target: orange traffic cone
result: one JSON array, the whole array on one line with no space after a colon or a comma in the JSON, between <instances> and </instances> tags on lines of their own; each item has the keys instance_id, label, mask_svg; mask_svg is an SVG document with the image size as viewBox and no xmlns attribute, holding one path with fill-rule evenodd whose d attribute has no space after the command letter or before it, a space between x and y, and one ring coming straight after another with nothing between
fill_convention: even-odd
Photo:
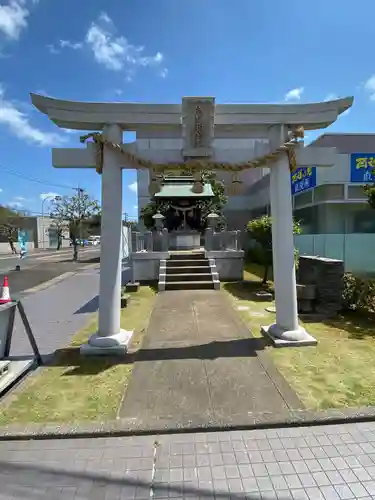
<instances>
[{"instance_id":1,"label":"orange traffic cone","mask_svg":"<svg viewBox=\"0 0 375 500\"><path fill-rule=\"evenodd\" d=\"M4 276L3 284L2 289L2 293L0 299L0 304L4 304L8 303L12 301L10 295L9 289L8 276Z\"/></svg>"}]
</instances>

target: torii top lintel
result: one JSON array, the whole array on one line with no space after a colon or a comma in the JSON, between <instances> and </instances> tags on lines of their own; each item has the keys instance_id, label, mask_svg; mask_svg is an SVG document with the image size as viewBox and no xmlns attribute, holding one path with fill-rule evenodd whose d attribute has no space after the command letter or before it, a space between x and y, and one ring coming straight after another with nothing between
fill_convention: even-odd
<instances>
[{"instance_id":1,"label":"torii top lintel","mask_svg":"<svg viewBox=\"0 0 375 500\"><path fill-rule=\"evenodd\" d=\"M108 103L81 102L60 100L31 93L32 104L59 127L67 129L101 131L105 124L118 124L125 130L144 130L151 127L181 128L184 111L184 102L191 98L183 98L183 104L149 104L118 102ZM213 102L214 108L214 129L232 126L267 126L282 124L290 126L301 125L307 130L324 128L332 124L339 115L351 107L353 103L353 96L331 101L304 104L214 104L214 98L210 97L197 97L191 99Z\"/></svg>"}]
</instances>

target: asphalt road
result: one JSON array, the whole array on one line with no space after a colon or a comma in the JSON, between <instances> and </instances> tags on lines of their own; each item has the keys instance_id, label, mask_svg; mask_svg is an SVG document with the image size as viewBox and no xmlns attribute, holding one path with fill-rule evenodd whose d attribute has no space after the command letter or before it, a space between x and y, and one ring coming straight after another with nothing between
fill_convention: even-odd
<instances>
[{"instance_id":1,"label":"asphalt road","mask_svg":"<svg viewBox=\"0 0 375 500\"><path fill-rule=\"evenodd\" d=\"M78 262L72 262L72 252L60 254L36 254L21 260L20 258L0 259L0 285L2 284L4 275L7 275L9 279L9 285L12 298L14 298L26 290L35 287L60 275L70 271L78 270L88 264L99 263L100 249L96 248L83 251ZM18 263L21 267L20 272L14 269Z\"/></svg>"}]
</instances>

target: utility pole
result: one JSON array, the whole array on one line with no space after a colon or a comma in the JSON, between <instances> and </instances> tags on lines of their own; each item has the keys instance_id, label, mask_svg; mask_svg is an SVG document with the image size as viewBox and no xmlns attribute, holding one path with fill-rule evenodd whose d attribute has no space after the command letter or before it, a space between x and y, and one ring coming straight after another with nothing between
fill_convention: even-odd
<instances>
[{"instance_id":1,"label":"utility pole","mask_svg":"<svg viewBox=\"0 0 375 500\"><path fill-rule=\"evenodd\" d=\"M81 202L81 198L84 192L84 189L79 187L75 188L71 188L74 189L76 192L77 190L78 202L78 214L79 232L79 238L82 245L82 221Z\"/></svg>"},{"instance_id":2,"label":"utility pole","mask_svg":"<svg viewBox=\"0 0 375 500\"><path fill-rule=\"evenodd\" d=\"M82 243L82 238L83 234L82 227L82 219L81 204L81 200L84 190L78 186L78 190L79 206L79 230L81 245Z\"/></svg>"}]
</instances>

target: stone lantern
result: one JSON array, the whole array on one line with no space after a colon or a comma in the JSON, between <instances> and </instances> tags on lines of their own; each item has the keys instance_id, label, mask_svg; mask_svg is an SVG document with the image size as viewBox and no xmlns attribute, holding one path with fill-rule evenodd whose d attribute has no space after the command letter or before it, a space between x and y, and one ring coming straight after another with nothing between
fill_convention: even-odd
<instances>
[{"instance_id":1,"label":"stone lantern","mask_svg":"<svg viewBox=\"0 0 375 500\"><path fill-rule=\"evenodd\" d=\"M161 231L163 227L163 222L165 218L160 212L158 212L152 217L155 223L155 226L158 231Z\"/></svg>"},{"instance_id":2,"label":"stone lantern","mask_svg":"<svg viewBox=\"0 0 375 500\"><path fill-rule=\"evenodd\" d=\"M207 216L208 226L209 228L214 229L216 228L218 221L219 217L220 216L215 213L211 213Z\"/></svg>"}]
</instances>

